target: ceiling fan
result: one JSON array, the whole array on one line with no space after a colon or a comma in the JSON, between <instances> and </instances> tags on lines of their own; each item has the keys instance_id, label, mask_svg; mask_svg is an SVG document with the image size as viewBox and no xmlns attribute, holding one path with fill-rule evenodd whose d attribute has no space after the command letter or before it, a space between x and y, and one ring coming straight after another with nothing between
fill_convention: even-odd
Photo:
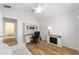
<instances>
[{"instance_id":1,"label":"ceiling fan","mask_svg":"<svg viewBox=\"0 0 79 59\"><path fill-rule=\"evenodd\" d=\"M43 6L44 8L44 4L38 4L37 7L34 7L30 10L34 13L36 13L41 14L44 10Z\"/></svg>"}]
</instances>

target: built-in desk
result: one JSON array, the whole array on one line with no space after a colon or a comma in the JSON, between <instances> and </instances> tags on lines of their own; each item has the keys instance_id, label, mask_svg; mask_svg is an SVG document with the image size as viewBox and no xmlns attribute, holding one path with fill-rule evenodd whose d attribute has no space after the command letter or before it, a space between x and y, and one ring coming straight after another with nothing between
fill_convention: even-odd
<instances>
[{"instance_id":1,"label":"built-in desk","mask_svg":"<svg viewBox=\"0 0 79 59\"><path fill-rule=\"evenodd\" d=\"M31 34L27 34L23 35L25 36L25 42L26 44L30 42L31 40L31 36L32 38L33 33L29 33Z\"/></svg>"},{"instance_id":2,"label":"built-in desk","mask_svg":"<svg viewBox=\"0 0 79 59\"><path fill-rule=\"evenodd\" d=\"M23 31L24 41L25 43L29 43L31 39L32 35L35 31L39 31L39 24L33 24L27 23L23 23Z\"/></svg>"},{"instance_id":3,"label":"built-in desk","mask_svg":"<svg viewBox=\"0 0 79 59\"><path fill-rule=\"evenodd\" d=\"M29 34L25 34L25 36L33 35L33 33Z\"/></svg>"}]
</instances>

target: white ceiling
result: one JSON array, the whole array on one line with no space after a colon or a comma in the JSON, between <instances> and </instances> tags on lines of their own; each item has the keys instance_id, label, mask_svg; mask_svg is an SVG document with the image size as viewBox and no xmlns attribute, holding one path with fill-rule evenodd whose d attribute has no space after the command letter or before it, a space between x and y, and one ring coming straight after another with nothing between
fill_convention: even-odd
<instances>
[{"instance_id":1,"label":"white ceiling","mask_svg":"<svg viewBox=\"0 0 79 59\"><path fill-rule=\"evenodd\" d=\"M49 4L45 4L44 11L41 15L35 15L39 18L43 18L56 17L66 13L74 13L78 11L79 11L79 3L47 3Z\"/></svg>"},{"instance_id":2,"label":"white ceiling","mask_svg":"<svg viewBox=\"0 0 79 59\"><path fill-rule=\"evenodd\" d=\"M39 4L29 3L0 3L0 8L6 9L2 6L4 5L8 5L12 7L10 8L14 10L27 11L33 8L34 7L35 7Z\"/></svg>"},{"instance_id":3,"label":"white ceiling","mask_svg":"<svg viewBox=\"0 0 79 59\"><path fill-rule=\"evenodd\" d=\"M37 14L33 13L35 16L40 18L41 17L54 16L61 15L59 14L66 13L76 11L78 11L79 9L79 4L77 3L46 3L42 5L44 5L43 9L44 7L44 10L42 14ZM31 9L38 6L38 3L3 3L1 4L0 2L0 8L5 9L3 6L4 5L9 5L13 7L10 9L14 10L27 11L31 11ZM40 4L40 3L39 2L39 4Z\"/></svg>"}]
</instances>

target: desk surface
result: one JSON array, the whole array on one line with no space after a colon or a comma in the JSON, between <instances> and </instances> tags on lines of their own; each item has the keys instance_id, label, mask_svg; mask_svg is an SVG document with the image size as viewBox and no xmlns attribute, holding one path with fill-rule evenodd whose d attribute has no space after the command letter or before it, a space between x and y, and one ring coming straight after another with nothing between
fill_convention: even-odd
<instances>
[{"instance_id":1,"label":"desk surface","mask_svg":"<svg viewBox=\"0 0 79 59\"><path fill-rule=\"evenodd\" d=\"M25 36L33 35L33 33L29 33L31 34L25 34Z\"/></svg>"}]
</instances>

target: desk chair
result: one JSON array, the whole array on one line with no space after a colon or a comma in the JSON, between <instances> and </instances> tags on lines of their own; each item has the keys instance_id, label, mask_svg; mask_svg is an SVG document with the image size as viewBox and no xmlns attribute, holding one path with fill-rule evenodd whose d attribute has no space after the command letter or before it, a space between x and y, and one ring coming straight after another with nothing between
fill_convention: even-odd
<instances>
[{"instance_id":1,"label":"desk chair","mask_svg":"<svg viewBox=\"0 0 79 59\"><path fill-rule=\"evenodd\" d=\"M33 33L35 34L32 35L32 43L37 43L40 39L41 41L40 33L41 32L37 31Z\"/></svg>"}]
</instances>

